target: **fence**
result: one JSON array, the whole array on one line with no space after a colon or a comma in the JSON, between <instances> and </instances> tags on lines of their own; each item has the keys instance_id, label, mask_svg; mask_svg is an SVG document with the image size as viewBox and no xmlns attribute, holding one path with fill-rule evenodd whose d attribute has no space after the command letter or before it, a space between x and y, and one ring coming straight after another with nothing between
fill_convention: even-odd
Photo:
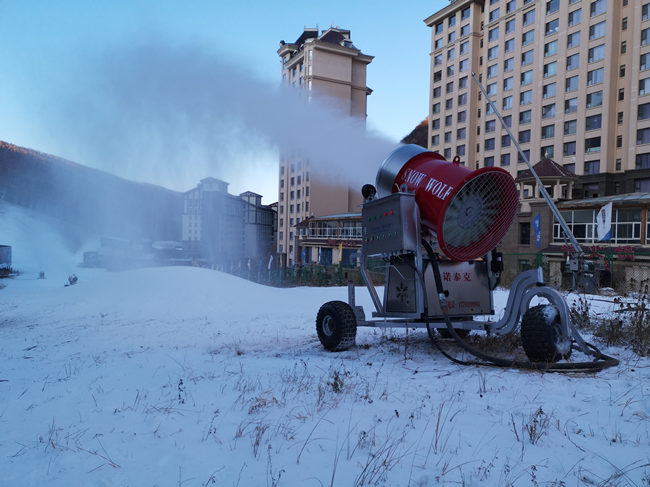
<instances>
[{"instance_id":1,"label":"fence","mask_svg":"<svg viewBox=\"0 0 650 487\"><path fill-rule=\"evenodd\" d=\"M257 283L278 287L313 286L341 286L350 283L357 285L365 285L359 267L340 264L336 265L313 265L266 270L234 270L232 274ZM379 265L370 266L370 273L375 284L382 285L384 281L384 274Z\"/></svg>"},{"instance_id":2,"label":"fence","mask_svg":"<svg viewBox=\"0 0 650 487\"><path fill-rule=\"evenodd\" d=\"M635 249L628 246L610 247L586 246L582 248L585 253L586 269L577 283L567 264L566 253L504 253L504 262L505 268L502 280L503 286L509 286L516 275L525 270L533 268L542 267L546 281L551 285L565 289L581 289L588 292L597 292L604 288L611 288L620 293L625 293L639 291L641 287L650 281L650 251L643 249Z\"/></svg>"}]
</instances>

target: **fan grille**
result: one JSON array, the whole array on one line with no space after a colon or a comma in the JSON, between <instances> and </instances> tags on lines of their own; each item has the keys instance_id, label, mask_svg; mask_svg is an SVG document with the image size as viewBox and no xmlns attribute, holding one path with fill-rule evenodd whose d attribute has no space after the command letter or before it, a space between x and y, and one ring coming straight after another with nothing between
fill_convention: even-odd
<instances>
[{"instance_id":1,"label":"fan grille","mask_svg":"<svg viewBox=\"0 0 650 487\"><path fill-rule=\"evenodd\" d=\"M447 256L455 260L464 261L475 259L484 255L496 247L508 230L514 218L518 204L518 196L515 184L510 175L501 171L492 170L483 172L468 180L454 196L446 210L442 226L442 233L439 237L441 248Z\"/></svg>"}]
</instances>

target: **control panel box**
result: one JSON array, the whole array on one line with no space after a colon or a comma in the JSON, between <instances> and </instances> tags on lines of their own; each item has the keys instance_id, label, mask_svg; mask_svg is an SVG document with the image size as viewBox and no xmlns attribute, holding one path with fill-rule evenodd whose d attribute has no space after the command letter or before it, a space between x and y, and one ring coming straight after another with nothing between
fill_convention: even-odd
<instances>
[{"instance_id":1,"label":"control panel box","mask_svg":"<svg viewBox=\"0 0 650 487\"><path fill-rule=\"evenodd\" d=\"M419 223L419 209L415 201L415 195L411 193L394 193L394 194L365 203L362 210L362 219L364 232L363 243L365 254L369 256L374 255L390 256L416 252L420 246Z\"/></svg>"}]
</instances>

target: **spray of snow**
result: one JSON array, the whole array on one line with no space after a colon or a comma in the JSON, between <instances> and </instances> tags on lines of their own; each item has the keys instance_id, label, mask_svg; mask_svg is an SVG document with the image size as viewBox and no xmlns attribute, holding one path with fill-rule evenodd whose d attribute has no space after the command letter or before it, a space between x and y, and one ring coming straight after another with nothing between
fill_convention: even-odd
<instances>
[{"instance_id":1,"label":"spray of snow","mask_svg":"<svg viewBox=\"0 0 650 487\"><path fill-rule=\"evenodd\" d=\"M76 149L76 160L130 179L154 183L178 190L186 190L207 175L217 177L251 188L259 178L277 174L278 155L295 155L311 161L313 172L322 172L334 182L345 182L357 187L374 179L379 164L394 147L394 143L366 131L364 122L339 111L333 99L306 96L308 92L261 81L211 48L200 45L174 46L162 39L147 43L116 47L94 58L66 92L64 86L57 118L64 121L56 127Z\"/></svg>"}]
</instances>

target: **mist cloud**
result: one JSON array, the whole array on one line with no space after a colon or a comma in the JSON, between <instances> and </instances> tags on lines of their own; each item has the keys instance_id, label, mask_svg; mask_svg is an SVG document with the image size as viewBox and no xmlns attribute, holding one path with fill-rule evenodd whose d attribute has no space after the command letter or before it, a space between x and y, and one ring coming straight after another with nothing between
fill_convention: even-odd
<instances>
[{"instance_id":1,"label":"mist cloud","mask_svg":"<svg viewBox=\"0 0 650 487\"><path fill-rule=\"evenodd\" d=\"M295 154L310 160L312 170L356 186L373 180L378 166L396 143L366 132L363 123L337 111L335 103L318 97L307 103L305 91L259 80L241 65L237 65L219 53L203 45L173 45L162 40L152 42L114 47L89 60L59 99L57 131L72 145L78 161L130 179L158 184L177 190L188 190L204 177L213 176L232 182L233 178L277 177L277 161L279 154Z\"/></svg>"}]
</instances>

